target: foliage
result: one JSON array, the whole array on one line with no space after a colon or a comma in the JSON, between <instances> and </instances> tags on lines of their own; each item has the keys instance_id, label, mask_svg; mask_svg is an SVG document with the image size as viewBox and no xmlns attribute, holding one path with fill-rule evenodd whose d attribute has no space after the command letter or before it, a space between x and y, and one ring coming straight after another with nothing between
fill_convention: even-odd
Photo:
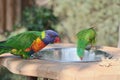
<instances>
[{"instance_id":1,"label":"foliage","mask_svg":"<svg viewBox=\"0 0 120 80\"><path fill-rule=\"evenodd\" d=\"M0 80L27 80L27 77L20 75L14 74L12 73L4 67L2 66L0 66ZM42 78L38 78L38 80L44 80Z\"/></svg>"},{"instance_id":2,"label":"foliage","mask_svg":"<svg viewBox=\"0 0 120 80\"><path fill-rule=\"evenodd\" d=\"M13 74L10 72L5 68L0 66L0 80L26 80L26 77L25 76L21 76L19 75Z\"/></svg>"},{"instance_id":3,"label":"foliage","mask_svg":"<svg viewBox=\"0 0 120 80\"><path fill-rule=\"evenodd\" d=\"M40 7L34 6L33 7L29 7L29 9L27 6L23 12L22 21L22 25L28 29L28 30L41 31L39 30L49 29L53 29L56 27L52 27L56 24L57 24L58 20L58 16L57 18L53 13L53 11L54 10L43 7Z\"/></svg>"},{"instance_id":4,"label":"foliage","mask_svg":"<svg viewBox=\"0 0 120 80\"><path fill-rule=\"evenodd\" d=\"M61 21L61 24L58 25L57 30L63 34L63 39L64 38L67 38L65 36L68 34L69 39L68 40L72 42L74 42L76 41L75 36L75 34L79 31L83 29L85 29L94 25L96 26L97 34L97 44L100 45L108 45L115 46L117 45L118 35L118 26L120 23L120 9L119 11L120 5L120 0L73 0L50 0L49 5L52 6L50 5L54 6L54 14L60 17Z\"/></svg>"}]
</instances>

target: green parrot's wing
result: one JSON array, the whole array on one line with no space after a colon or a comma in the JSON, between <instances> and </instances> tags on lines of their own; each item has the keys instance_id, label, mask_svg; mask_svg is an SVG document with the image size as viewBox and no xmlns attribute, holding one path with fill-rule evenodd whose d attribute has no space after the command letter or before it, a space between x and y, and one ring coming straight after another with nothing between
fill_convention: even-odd
<instances>
[{"instance_id":1,"label":"green parrot's wing","mask_svg":"<svg viewBox=\"0 0 120 80\"><path fill-rule=\"evenodd\" d=\"M90 29L81 30L83 31L78 32L76 36L77 36L77 53L79 57L83 57L84 51L87 45L89 44L93 45L91 44L95 43L96 31L92 28L88 28Z\"/></svg>"},{"instance_id":2,"label":"green parrot's wing","mask_svg":"<svg viewBox=\"0 0 120 80\"><path fill-rule=\"evenodd\" d=\"M30 32L25 32L17 35L10 38L5 42L4 46L11 47L19 50L20 49L24 50L25 49L29 47L30 47L30 46L34 40L38 37L41 37L41 32L33 31L28 31Z\"/></svg>"},{"instance_id":3,"label":"green parrot's wing","mask_svg":"<svg viewBox=\"0 0 120 80\"><path fill-rule=\"evenodd\" d=\"M78 39L83 38L84 38L84 36L87 32L89 30L83 30L77 33L77 37Z\"/></svg>"},{"instance_id":4,"label":"green parrot's wing","mask_svg":"<svg viewBox=\"0 0 120 80\"><path fill-rule=\"evenodd\" d=\"M88 41L89 45L90 44L95 42L96 32L93 28L88 28L90 29L86 29L81 31L77 33L77 39L82 40Z\"/></svg>"}]
</instances>

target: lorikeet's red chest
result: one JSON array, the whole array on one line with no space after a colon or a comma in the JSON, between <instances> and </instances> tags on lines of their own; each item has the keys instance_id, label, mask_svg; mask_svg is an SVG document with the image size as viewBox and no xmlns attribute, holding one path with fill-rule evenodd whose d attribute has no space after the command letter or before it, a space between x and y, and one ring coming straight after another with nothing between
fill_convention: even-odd
<instances>
[{"instance_id":1,"label":"lorikeet's red chest","mask_svg":"<svg viewBox=\"0 0 120 80\"><path fill-rule=\"evenodd\" d=\"M31 45L31 47L26 49L25 51L27 52L31 50L34 50L32 51L37 52L46 46L46 44L38 37L36 40L35 39Z\"/></svg>"}]
</instances>

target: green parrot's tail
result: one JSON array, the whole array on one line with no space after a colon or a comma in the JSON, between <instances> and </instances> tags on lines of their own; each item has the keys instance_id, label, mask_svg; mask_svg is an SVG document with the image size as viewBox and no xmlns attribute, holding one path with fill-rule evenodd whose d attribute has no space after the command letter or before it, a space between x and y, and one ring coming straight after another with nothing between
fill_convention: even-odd
<instances>
[{"instance_id":1,"label":"green parrot's tail","mask_svg":"<svg viewBox=\"0 0 120 80\"><path fill-rule=\"evenodd\" d=\"M10 51L12 49L10 47L4 46L5 41L1 41L3 42L0 42L0 54L6 53Z\"/></svg>"}]
</instances>

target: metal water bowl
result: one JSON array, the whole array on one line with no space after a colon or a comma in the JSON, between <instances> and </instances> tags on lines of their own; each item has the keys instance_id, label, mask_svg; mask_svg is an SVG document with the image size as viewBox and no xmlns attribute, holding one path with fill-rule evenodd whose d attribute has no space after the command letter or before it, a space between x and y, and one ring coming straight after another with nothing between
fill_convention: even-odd
<instances>
[{"instance_id":1,"label":"metal water bowl","mask_svg":"<svg viewBox=\"0 0 120 80\"><path fill-rule=\"evenodd\" d=\"M51 61L66 62L90 62L101 61L102 58L110 58L108 59L112 58L112 55L106 52L99 50L92 51L92 50L89 51L85 50L84 52L84 56L82 60L78 57L77 52L76 50L78 50L74 47L70 47L66 48L53 48L45 49L39 52L38 55L40 56L39 59Z\"/></svg>"}]
</instances>

